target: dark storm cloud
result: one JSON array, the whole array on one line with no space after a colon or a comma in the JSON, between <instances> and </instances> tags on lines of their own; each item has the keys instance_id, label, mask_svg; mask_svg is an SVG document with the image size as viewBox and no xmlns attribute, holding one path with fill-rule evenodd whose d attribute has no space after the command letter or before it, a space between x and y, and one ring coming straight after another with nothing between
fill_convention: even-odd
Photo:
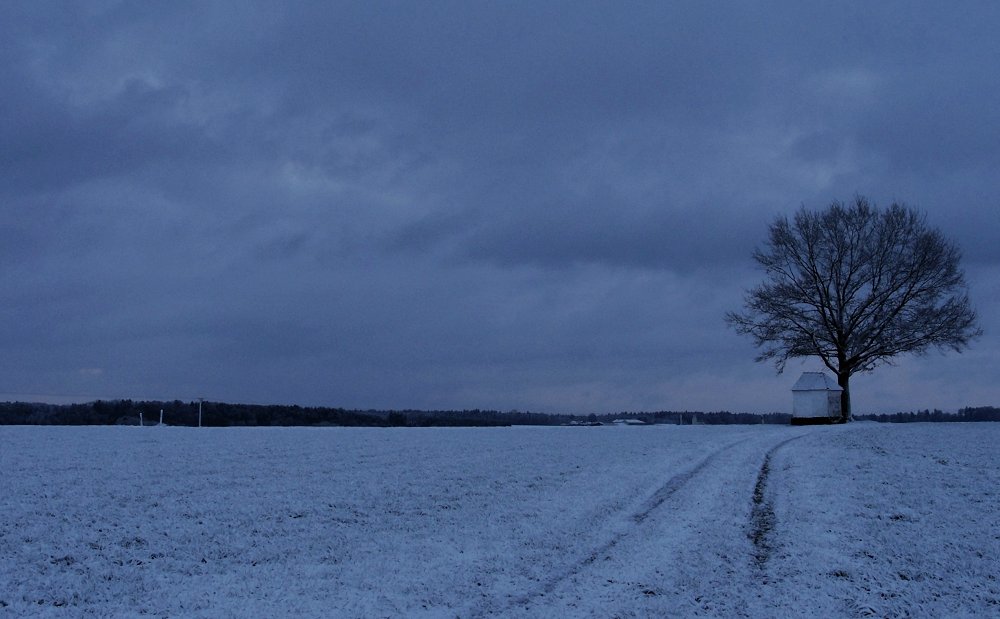
<instances>
[{"instance_id":1,"label":"dark storm cloud","mask_svg":"<svg viewBox=\"0 0 1000 619\"><path fill-rule=\"evenodd\" d=\"M703 212L664 209L646 213L636 212L618 196L607 196L585 204L560 205L534 204L525 213L513 208L507 213L483 222L473 212L447 217L433 216L405 228L396 240L406 249L420 251L452 240L459 259L481 260L507 268L523 265L545 268L564 268L587 263L594 263L631 268L665 269L685 272L728 264L745 257L752 251L754 240L740 232L748 225L759 227L760 221L753 221L737 212L727 219L705 204Z\"/></svg>"},{"instance_id":2,"label":"dark storm cloud","mask_svg":"<svg viewBox=\"0 0 1000 619\"><path fill-rule=\"evenodd\" d=\"M992 29L1000 11L991 2L942 8L904 3L759 3L728 6L699 3L470 3L466 2L142 3L113 2L8 4L0 16L0 144L1 392L141 397L197 397L360 406L483 407L603 410L618 408L721 408L761 410L786 406L786 381L752 362L753 350L723 327L721 316L756 279L748 257L774 216L863 193L884 205L897 199L915 204L961 245L969 263L973 296L991 333L1000 245L996 241L997 151L995 144L998 44ZM878 397L859 407L954 406L999 396L973 366L997 351L989 334L972 354L887 370ZM942 366L938 383L920 373Z\"/></svg>"}]
</instances>

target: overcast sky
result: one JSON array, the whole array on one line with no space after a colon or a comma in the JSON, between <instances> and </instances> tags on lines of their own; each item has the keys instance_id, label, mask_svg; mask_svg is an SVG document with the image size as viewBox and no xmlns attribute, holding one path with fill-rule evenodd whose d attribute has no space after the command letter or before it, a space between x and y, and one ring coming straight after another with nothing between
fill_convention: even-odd
<instances>
[{"instance_id":1,"label":"overcast sky","mask_svg":"<svg viewBox=\"0 0 1000 619\"><path fill-rule=\"evenodd\" d=\"M784 375L754 360L756 349L724 324L724 312L740 308L744 291L761 279L750 258L774 217L863 194L882 206L898 200L919 208L963 250L970 293L986 333L967 353L908 358L851 382L856 413L1000 404L1000 36L1000 3L988 2L416 2L4 2L0 18L0 400L195 399L373 408L486 408L578 413L648 410L791 411L790 388L802 369L821 369L817 361L790 364Z\"/></svg>"}]
</instances>

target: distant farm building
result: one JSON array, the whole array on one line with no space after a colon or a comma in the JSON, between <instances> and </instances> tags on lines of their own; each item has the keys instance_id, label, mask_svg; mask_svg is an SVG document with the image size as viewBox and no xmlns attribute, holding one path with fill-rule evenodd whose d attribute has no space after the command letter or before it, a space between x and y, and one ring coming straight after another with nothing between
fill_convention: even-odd
<instances>
[{"instance_id":1,"label":"distant farm building","mask_svg":"<svg viewBox=\"0 0 1000 619\"><path fill-rule=\"evenodd\" d=\"M841 417L841 400L842 388L827 375L822 372L804 372L792 388L793 400L793 413L791 421L792 425L803 425L833 423Z\"/></svg>"}]
</instances>

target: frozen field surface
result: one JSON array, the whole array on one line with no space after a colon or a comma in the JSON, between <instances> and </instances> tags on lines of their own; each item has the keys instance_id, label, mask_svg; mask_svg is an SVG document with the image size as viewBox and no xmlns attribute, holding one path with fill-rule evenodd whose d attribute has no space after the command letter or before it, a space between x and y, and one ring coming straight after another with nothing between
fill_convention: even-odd
<instances>
[{"instance_id":1,"label":"frozen field surface","mask_svg":"<svg viewBox=\"0 0 1000 619\"><path fill-rule=\"evenodd\" d=\"M0 427L0 616L325 617L591 617L710 616L731 617L1000 616L1000 424L887 424L857 423L839 427L703 426L440 429L266 428Z\"/></svg>"}]
</instances>

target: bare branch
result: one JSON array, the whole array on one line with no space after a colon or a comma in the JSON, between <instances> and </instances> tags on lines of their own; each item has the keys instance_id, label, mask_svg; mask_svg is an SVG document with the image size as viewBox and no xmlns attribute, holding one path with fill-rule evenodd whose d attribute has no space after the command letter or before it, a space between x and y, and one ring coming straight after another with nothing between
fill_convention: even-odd
<instances>
[{"instance_id":1,"label":"bare branch","mask_svg":"<svg viewBox=\"0 0 1000 619\"><path fill-rule=\"evenodd\" d=\"M726 320L738 333L751 336L760 353L757 360L773 360L779 372L792 357L819 356L825 365L837 374L843 387L854 372L871 370L903 353L923 354L931 348L961 351L981 333L976 315L969 302L958 249L927 224L924 215L900 203L881 210L859 195L848 205L834 201L825 211L815 212L801 208L791 221L781 216L770 227L767 243L752 254L765 273L766 281L746 293L743 313L727 313Z\"/></svg>"}]
</instances>

